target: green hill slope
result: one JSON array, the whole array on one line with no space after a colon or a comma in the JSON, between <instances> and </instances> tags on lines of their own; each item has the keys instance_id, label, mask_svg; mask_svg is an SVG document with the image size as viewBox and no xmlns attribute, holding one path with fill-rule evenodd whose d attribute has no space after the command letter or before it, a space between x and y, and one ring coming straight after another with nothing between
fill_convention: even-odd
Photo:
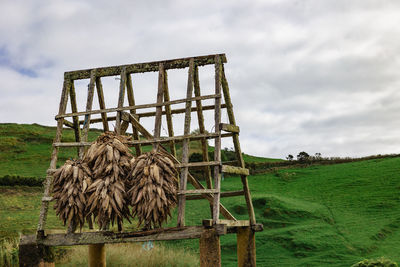
<instances>
[{"instance_id":1,"label":"green hill slope","mask_svg":"<svg viewBox=\"0 0 400 267\"><path fill-rule=\"evenodd\" d=\"M348 266L365 258L375 258L384 256L400 263L400 232L400 157L321 166L314 165L307 168L282 170L267 174L250 176L249 181L255 209L257 221L264 224L264 231L256 234L258 266ZM47 167L51 148L50 144L54 134L54 129L33 125L31 129L22 135L17 129L23 126L11 124L1 129L1 145L13 153L4 154L6 150L1 149L0 171L4 175L13 170L18 174L23 173L27 176L43 175ZM0 213L0 225L1 235L20 232L33 232L36 226L40 206L41 188L0 187L0 205L3 209ZM200 224L202 219L210 218L208 203L202 199L187 202L186 217L187 225ZM223 266L236 266L236 235L225 235L221 238ZM222 202L239 219L247 219L243 197L222 198ZM236 177L225 177L221 184L224 191L241 189L240 179ZM51 209L47 226L52 229L63 228ZM173 246L198 248L198 240L172 242ZM27 137L49 136L47 140L29 141ZM64 137L73 140L73 131L67 132ZM170 226L175 225L176 219L171 219ZM36 170L37 162L44 165Z\"/></svg>"}]
</instances>

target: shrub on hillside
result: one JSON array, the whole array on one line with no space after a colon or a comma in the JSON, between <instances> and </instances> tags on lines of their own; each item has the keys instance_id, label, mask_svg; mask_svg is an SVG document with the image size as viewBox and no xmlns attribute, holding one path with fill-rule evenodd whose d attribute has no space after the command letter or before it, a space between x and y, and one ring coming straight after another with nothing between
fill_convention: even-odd
<instances>
[{"instance_id":1,"label":"shrub on hillside","mask_svg":"<svg viewBox=\"0 0 400 267\"><path fill-rule=\"evenodd\" d=\"M366 259L359 262L351 266L354 267L398 267L398 264L395 262L390 260L383 257L382 258L376 259Z\"/></svg>"},{"instance_id":2,"label":"shrub on hillside","mask_svg":"<svg viewBox=\"0 0 400 267\"><path fill-rule=\"evenodd\" d=\"M44 178L28 177L14 176L6 175L2 177L0 177L0 186L32 186L30 187L37 186L42 186L43 184Z\"/></svg>"}]
</instances>

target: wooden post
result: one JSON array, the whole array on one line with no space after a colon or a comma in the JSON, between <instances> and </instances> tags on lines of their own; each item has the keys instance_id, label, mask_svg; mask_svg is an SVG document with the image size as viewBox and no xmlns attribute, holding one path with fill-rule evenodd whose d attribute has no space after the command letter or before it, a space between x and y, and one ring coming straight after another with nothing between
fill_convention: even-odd
<instances>
[{"instance_id":1,"label":"wooden post","mask_svg":"<svg viewBox=\"0 0 400 267\"><path fill-rule=\"evenodd\" d=\"M182 195L178 195L178 222L177 224L179 228L185 226L185 194L180 194ZM192 97L193 91L193 81L194 65L194 61L195 60L191 59L189 64L189 68L187 89L187 93L186 98L189 99ZM190 134L191 110L191 100L187 100L186 103L185 119L184 124L184 134L185 136ZM186 190L187 186L188 170L188 166L181 169L179 184L179 190L182 191ZM189 160L189 138L184 138L182 146L182 163L187 164Z\"/></svg>"},{"instance_id":2,"label":"wooden post","mask_svg":"<svg viewBox=\"0 0 400 267\"><path fill-rule=\"evenodd\" d=\"M212 267L217 266L217 267L221 266L221 257L220 238L217 234L215 228L210 228L212 229L205 229L202 234L199 240L200 258L200 266L203 267Z\"/></svg>"},{"instance_id":3,"label":"wooden post","mask_svg":"<svg viewBox=\"0 0 400 267\"><path fill-rule=\"evenodd\" d=\"M169 137L173 137L174 135L172 119L171 110L171 106L169 105L165 105L165 110L167 125ZM164 70L164 101L166 102L170 101L169 91L168 84L168 77L167 72L168 71ZM171 154L175 157L177 156L176 153L175 141L174 143L173 139L170 143L170 148Z\"/></svg>"},{"instance_id":4,"label":"wooden post","mask_svg":"<svg viewBox=\"0 0 400 267\"><path fill-rule=\"evenodd\" d=\"M214 115L215 119L215 133L220 135L215 139L214 152L214 161L221 162L221 133L219 125L221 121L221 97L215 97L215 111ZM213 209L212 215L213 219L213 223L216 224L219 218L220 206L220 188L221 174L220 170L221 170L219 166L214 166L214 188L219 191L214 194ZM221 93L221 65L219 56L215 56L215 94L217 95Z\"/></svg>"},{"instance_id":5,"label":"wooden post","mask_svg":"<svg viewBox=\"0 0 400 267\"><path fill-rule=\"evenodd\" d=\"M53 250L49 247L45 246L39 246L35 243L25 244L22 238L19 247L19 266L22 267L55 267Z\"/></svg>"},{"instance_id":6,"label":"wooden post","mask_svg":"<svg viewBox=\"0 0 400 267\"><path fill-rule=\"evenodd\" d=\"M120 75L120 88L118 102L118 108L119 108L123 107L124 101L125 92L126 82L126 68L123 68ZM118 111L116 117L116 121L115 130L117 134L120 134L121 128L121 111Z\"/></svg>"},{"instance_id":7,"label":"wooden post","mask_svg":"<svg viewBox=\"0 0 400 267\"><path fill-rule=\"evenodd\" d=\"M238 266L241 267L247 266L251 267L256 266L256 255L255 238L255 234L253 230L252 231L251 226L247 226L249 227L239 227L237 231L237 246Z\"/></svg>"},{"instance_id":8,"label":"wooden post","mask_svg":"<svg viewBox=\"0 0 400 267\"><path fill-rule=\"evenodd\" d=\"M104 109L106 108L105 105L103 89L100 76L99 78L98 76L96 79L96 86L98 98L99 104L100 109ZM101 115L103 126L104 131L109 131L109 127L107 119L107 113L103 112Z\"/></svg>"},{"instance_id":9,"label":"wooden post","mask_svg":"<svg viewBox=\"0 0 400 267\"><path fill-rule=\"evenodd\" d=\"M88 266L91 267L105 267L106 265L106 257L105 244L93 244L88 246L89 259Z\"/></svg>"},{"instance_id":10,"label":"wooden post","mask_svg":"<svg viewBox=\"0 0 400 267\"><path fill-rule=\"evenodd\" d=\"M133 87L131 75L128 73L127 72L126 77L127 95L129 106L135 106L135 100L133 91ZM134 140L140 140L140 137L137 129L132 125L133 137ZM135 151L137 156L140 156L142 153L141 145L139 144L137 145L135 145ZM134 109L133 109L129 111L132 114L136 114L136 110Z\"/></svg>"}]
</instances>

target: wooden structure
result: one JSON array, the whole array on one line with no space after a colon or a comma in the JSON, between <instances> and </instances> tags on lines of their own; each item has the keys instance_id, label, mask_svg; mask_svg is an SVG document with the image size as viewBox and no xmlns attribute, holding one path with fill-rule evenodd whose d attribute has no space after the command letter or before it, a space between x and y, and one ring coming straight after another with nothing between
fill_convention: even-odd
<instances>
[{"instance_id":1,"label":"wooden structure","mask_svg":"<svg viewBox=\"0 0 400 267\"><path fill-rule=\"evenodd\" d=\"M23 256L28 249L35 248L42 262L49 261L42 252L53 246L90 245L91 263L103 265L104 256L100 256L100 260L96 261L96 255L104 255L104 244L109 243L134 242L153 240L170 240L196 238L200 239L200 258L201 266L221 266L219 236L231 233L237 233L238 247L238 266L255 266L255 231L262 231L262 225L256 223L247 177L249 173L244 164L239 141L239 128L236 124L227 81L224 71L224 65L226 58L224 54L212 55L136 64L72 71L65 73L61 99L57 119L57 130L53 145L50 165L47 175L37 231L37 235L21 237L21 266L25 265ZM88 140L88 131L92 123L102 123L104 131L110 131L108 121L115 121L115 130L122 135L131 123L133 139L128 145L134 147L137 155L142 154L142 146L149 145L157 146L165 151L169 150L180 170L177 227L134 232L113 232L109 231L57 234L46 234L45 230L48 208L51 201L52 175L56 167L59 149L66 147L77 147L79 156L83 155L84 149L92 144ZM137 104L135 100L131 73L158 72L158 87L155 103L145 104ZM204 220L202 226L185 226L185 204L187 200L206 199L210 204L210 214L212 219ZM167 70L188 68L188 75L186 97L182 99L171 100L168 85ZM106 108L101 77L120 75L118 107ZM247 206L249 220L237 220L220 202L220 197L244 196ZM215 66L215 93L208 95L202 95L200 90L199 75L199 67L211 64ZM78 111L74 81L80 79L90 79L86 107L85 111ZM221 192L221 176L223 172L239 175L243 186L241 191ZM221 138L232 138L236 155L236 160L227 164L221 161ZM200 139L203 162L189 162L189 143ZM184 134L179 137L174 134L172 114L184 114ZM208 133L205 128L205 120L202 112L206 110L214 110L214 132ZM61 142L63 127L70 127L74 129L76 142ZM192 167L203 168L206 179L206 188L189 172ZM155 116L154 136L140 123L140 118ZM191 117L195 111L197 115L199 133L191 134ZM207 139L215 139L214 159L209 159ZM160 137L162 116L167 120L168 137ZM176 153L176 142L182 142L182 158L178 161ZM100 109L93 110L92 105L96 89ZM226 111L229 123L221 123L221 111ZM214 100L214 105L203 105L202 100ZM185 108L173 109L174 104L185 103ZM65 113L69 100L72 113ZM151 112L139 112L146 108L156 108ZM187 190L187 182L191 183L195 189ZM124 107L125 95L129 105ZM100 118L91 118L96 114L100 114ZM116 116L109 115L116 112ZM221 214L225 219L220 219Z\"/></svg>"}]
</instances>

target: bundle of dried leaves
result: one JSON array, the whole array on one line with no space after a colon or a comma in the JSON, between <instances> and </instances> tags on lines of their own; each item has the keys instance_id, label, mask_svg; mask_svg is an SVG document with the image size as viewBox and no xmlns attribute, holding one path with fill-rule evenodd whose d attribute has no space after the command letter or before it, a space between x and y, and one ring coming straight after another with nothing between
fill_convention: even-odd
<instances>
[{"instance_id":1,"label":"bundle of dried leaves","mask_svg":"<svg viewBox=\"0 0 400 267\"><path fill-rule=\"evenodd\" d=\"M106 229L110 221L113 225L116 220L120 229L122 226L123 217L129 221L130 213L126 200L125 181L130 169L130 167L134 159L129 148L126 144L130 137L125 136L121 136L111 132L106 132L100 136L89 148L84 158L93 172L93 183L88 187L87 192L88 196L87 209L88 215L93 215L101 229Z\"/></svg>"},{"instance_id":2,"label":"bundle of dried leaves","mask_svg":"<svg viewBox=\"0 0 400 267\"><path fill-rule=\"evenodd\" d=\"M174 163L166 154L160 152L152 151L141 155L133 162L129 179L129 185L128 198L132 207L132 217L137 216L139 221L139 226L143 224L145 229L149 229L158 227L170 217L172 208L177 204L177 172Z\"/></svg>"},{"instance_id":3,"label":"bundle of dried leaves","mask_svg":"<svg viewBox=\"0 0 400 267\"><path fill-rule=\"evenodd\" d=\"M56 170L53 176L54 177L53 198L55 199L55 203L54 207L59 218L66 224L66 222L73 232L78 225L82 228L87 214L86 213L85 204L87 200L85 192L91 185L92 181L92 173L88 165L80 160L67 160L63 166Z\"/></svg>"}]
</instances>

